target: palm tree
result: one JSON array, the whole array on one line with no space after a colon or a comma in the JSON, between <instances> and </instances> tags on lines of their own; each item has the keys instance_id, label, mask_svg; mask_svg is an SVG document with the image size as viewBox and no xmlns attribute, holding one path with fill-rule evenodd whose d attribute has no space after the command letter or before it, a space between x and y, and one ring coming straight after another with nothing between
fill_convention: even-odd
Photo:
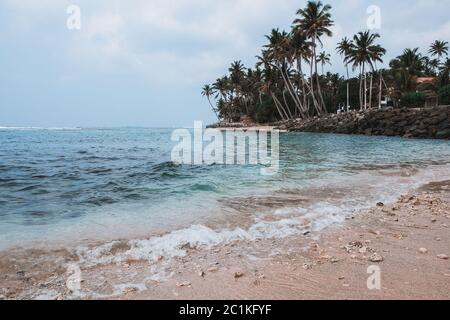
<instances>
[{"instance_id":1,"label":"palm tree","mask_svg":"<svg viewBox=\"0 0 450 320\"><path fill-rule=\"evenodd\" d=\"M327 52L320 52L317 58L317 62L321 64L322 70L322 74L324 74L324 68L325 64L331 65L331 55L326 53Z\"/></svg>"},{"instance_id":2,"label":"palm tree","mask_svg":"<svg viewBox=\"0 0 450 320\"><path fill-rule=\"evenodd\" d=\"M298 88L301 91L303 99L303 107L305 111L306 116L308 116L309 106L309 101L308 97L311 91L310 87L305 78L302 65L304 60L307 64L311 64L312 52L311 43L304 32L298 29L293 29L291 32L290 45L292 52L292 56L296 61L296 65L299 79Z\"/></svg>"},{"instance_id":3,"label":"palm tree","mask_svg":"<svg viewBox=\"0 0 450 320\"><path fill-rule=\"evenodd\" d=\"M283 90L282 90L284 101L286 101L285 96L287 92L296 106L296 113L299 112L302 117L306 117L306 113L307 111L299 97L297 88L295 88L292 78L292 66L295 59L295 52L291 45L291 35L283 31L281 32L277 29L273 29L270 35L266 36L270 43L264 46L266 48L265 52L271 64L277 68L284 83ZM287 107L288 113L291 115L289 107ZM287 106L289 105L285 102Z\"/></svg>"},{"instance_id":4,"label":"palm tree","mask_svg":"<svg viewBox=\"0 0 450 320\"><path fill-rule=\"evenodd\" d=\"M402 92L407 92L413 89L414 82L414 78L421 75L423 71L424 67L424 59L419 52L419 48L412 49L405 49L402 54L390 62L390 66L398 83L399 87Z\"/></svg>"},{"instance_id":5,"label":"palm tree","mask_svg":"<svg viewBox=\"0 0 450 320\"><path fill-rule=\"evenodd\" d=\"M338 42L337 48L337 52L344 58L345 68L346 66L347 82L347 103L346 107L348 108L350 106L349 97L349 74L348 61L350 57L352 45L352 41L350 40L346 37L345 36L339 44Z\"/></svg>"},{"instance_id":6,"label":"palm tree","mask_svg":"<svg viewBox=\"0 0 450 320\"><path fill-rule=\"evenodd\" d=\"M350 53L345 62L352 63L354 68L360 68L360 97L361 109L367 109L367 67L370 67L372 73L375 72L375 62L383 62L382 57L387 51L379 45L375 45L375 40L381 36L376 33L371 33L369 30L364 32L360 32L354 36L350 49ZM364 82L364 88L362 87Z\"/></svg>"},{"instance_id":7,"label":"palm tree","mask_svg":"<svg viewBox=\"0 0 450 320\"><path fill-rule=\"evenodd\" d=\"M263 81L260 87L261 92L272 98L275 106L282 120L287 120L291 118L289 114L289 105L283 105L278 98L277 95L279 88L279 81L280 75L273 63L272 54L267 50L263 50L261 55L256 57L258 60L256 66L258 69L262 65L264 67L262 75L263 75Z\"/></svg>"},{"instance_id":8,"label":"palm tree","mask_svg":"<svg viewBox=\"0 0 450 320\"><path fill-rule=\"evenodd\" d=\"M216 115L217 117L218 115L217 110L213 105L210 98L214 95L214 88L207 84L202 89L202 96L206 97L212 109Z\"/></svg>"},{"instance_id":9,"label":"palm tree","mask_svg":"<svg viewBox=\"0 0 450 320\"><path fill-rule=\"evenodd\" d=\"M436 70L440 69L439 68L440 63L438 59L431 59L428 57L423 57L423 72L428 76L435 76L436 74Z\"/></svg>"},{"instance_id":10,"label":"palm tree","mask_svg":"<svg viewBox=\"0 0 450 320\"><path fill-rule=\"evenodd\" d=\"M330 28L333 26L334 22L331 18L330 9L331 11L331 5L324 5L319 1L308 1L305 9L300 9L297 13L300 17L294 20L294 29L298 32L304 32L307 38L311 40L312 50L312 60L310 66L311 86L311 91L314 103L317 104L317 109L323 112L326 112L323 96L321 91L320 80L318 76L317 63L317 55L316 50L319 43L322 47L323 45L321 37L326 36L331 37L333 34ZM317 102L314 93L314 78L316 79L317 89L320 98L320 102Z\"/></svg>"},{"instance_id":11,"label":"palm tree","mask_svg":"<svg viewBox=\"0 0 450 320\"><path fill-rule=\"evenodd\" d=\"M447 58L445 62L443 63L442 64L440 69L441 85L444 86L448 85L449 84L450 72L450 58Z\"/></svg>"},{"instance_id":12,"label":"palm tree","mask_svg":"<svg viewBox=\"0 0 450 320\"><path fill-rule=\"evenodd\" d=\"M435 42L431 44L429 52L432 56L437 56L437 57L440 63L440 61L442 56L446 55L448 54L449 46L448 48L448 43L449 42L436 40Z\"/></svg>"}]
</instances>

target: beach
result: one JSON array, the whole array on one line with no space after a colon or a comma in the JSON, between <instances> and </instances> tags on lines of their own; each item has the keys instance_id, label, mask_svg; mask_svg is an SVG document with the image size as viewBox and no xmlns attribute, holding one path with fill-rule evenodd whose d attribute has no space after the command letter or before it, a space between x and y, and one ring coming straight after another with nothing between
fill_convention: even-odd
<instances>
[{"instance_id":1,"label":"beach","mask_svg":"<svg viewBox=\"0 0 450 320\"><path fill-rule=\"evenodd\" d=\"M2 216L0 220L0 299L51 300L102 299L370 299L449 298L449 215L450 147L447 141L309 133L280 133L280 169L272 175L262 175L260 165L180 165L170 161L172 129L112 128L72 130L7 130L0 136L5 152L0 169ZM43 139L50 139L52 144L42 144Z\"/></svg>"},{"instance_id":2,"label":"beach","mask_svg":"<svg viewBox=\"0 0 450 320\"><path fill-rule=\"evenodd\" d=\"M80 262L78 257L68 250L63 249L46 252L32 250L1 252L0 257L2 299L228 299L236 300L257 299L450 299L450 231L450 180L425 185L402 196L393 204L374 203L374 207L348 216L345 222L331 226L319 235L307 233L303 235L254 241L234 241L205 248L185 245L186 255L170 259L162 256L156 258L152 264L144 260L130 260L114 263L81 267L82 278L79 293L67 289L67 280L72 274L64 267L70 262ZM367 283L374 266L379 269L381 277L379 289L369 289ZM109 249L116 253L129 250L129 245L124 241Z\"/></svg>"}]
</instances>

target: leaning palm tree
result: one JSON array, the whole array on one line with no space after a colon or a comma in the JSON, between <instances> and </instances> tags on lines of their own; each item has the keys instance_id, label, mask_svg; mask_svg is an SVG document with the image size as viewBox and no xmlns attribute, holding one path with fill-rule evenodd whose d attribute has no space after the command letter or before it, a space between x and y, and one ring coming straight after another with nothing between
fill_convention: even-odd
<instances>
[{"instance_id":1,"label":"leaning palm tree","mask_svg":"<svg viewBox=\"0 0 450 320\"><path fill-rule=\"evenodd\" d=\"M202 89L202 96L206 97L212 109L216 115L217 117L218 115L217 110L213 105L211 101L211 96L213 96L215 91L214 90L212 86L207 84Z\"/></svg>"},{"instance_id":2,"label":"leaning palm tree","mask_svg":"<svg viewBox=\"0 0 450 320\"><path fill-rule=\"evenodd\" d=\"M367 68L370 67L372 73L375 72L375 62L383 62L382 57L387 51L379 45L375 45L375 40L381 36L376 33L372 33L369 31L364 32L360 32L354 36L349 55L345 62L352 63L354 68L359 68L360 72L360 99L361 109L367 109Z\"/></svg>"},{"instance_id":3,"label":"leaning palm tree","mask_svg":"<svg viewBox=\"0 0 450 320\"><path fill-rule=\"evenodd\" d=\"M344 58L345 68L346 66L347 82L347 109L350 105L349 100L349 71L348 62L347 62L350 56L351 51L352 41L350 40L346 37L345 36L339 44L338 42L337 49L336 47L338 54L339 54Z\"/></svg>"},{"instance_id":4,"label":"leaning palm tree","mask_svg":"<svg viewBox=\"0 0 450 320\"><path fill-rule=\"evenodd\" d=\"M448 48L448 43L449 42L436 40L435 42L431 44L429 52L432 56L437 56L438 59L440 63L440 61L443 56L448 54L449 46Z\"/></svg>"},{"instance_id":5,"label":"leaning palm tree","mask_svg":"<svg viewBox=\"0 0 450 320\"><path fill-rule=\"evenodd\" d=\"M296 110L300 113L302 117L306 117L306 111L304 107L292 80L292 66L295 59L295 53L291 45L291 35L284 31L281 32L277 29L273 29L270 35L266 36L270 43L264 46L265 50L264 52L272 65L276 67L278 70L284 83L283 86L283 96L288 93L297 108Z\"/></svg>"},{"instance_id":6,"label":"leaning palm tree","mask_svg":"<svg viewBox=\"0 0 450 320\"><path fill-rule=\"evenodd\" d=\"M322 74L324 74L324 67L326 64L331 65L331 55L326 53L327 52L320 52L317 58L317 62L321 64L322 70Z\"/></svg>"},{"instance_id":7,"label":"leaning palm tree","mask_svg":"<svg viewBox=\"0 0 450 320\"><path fill-rule=\"evenodd\" d=\"M312 59L310 67L311 82L310 86L314 102L318 104L318 109L325 113L326 111L323 96L321 91L320 80L318 76L317 63L317 44L323 45L321 37L325 36L331 37L333 34L330 28L333 26L334 22L331 18L331 12L330 14L331 6L329 5L324 5L319 1L308 1L305 9L301 9L297 11L298 18L294 20L294 29L300 31L304 32L307 37L311 40L312 50ZM314 95L314 78L316 80L317 90L320 101L317 103Z\"/></svg>"}]
</instances>

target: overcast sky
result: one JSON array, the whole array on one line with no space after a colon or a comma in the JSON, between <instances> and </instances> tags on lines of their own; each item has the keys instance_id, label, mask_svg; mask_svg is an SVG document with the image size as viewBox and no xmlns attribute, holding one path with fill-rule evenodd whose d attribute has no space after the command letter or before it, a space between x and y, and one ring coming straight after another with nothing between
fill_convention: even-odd
<instances>
[{"instance_id":1,"label":"overcast sky","mask_svg":"<svg viewBox=\"0 0 450 320\"><path fill-rule=\"evenodd\" d=\"M194 120L213 121L214 117L207 102L200 94L202 85L213 81L225 73L231 60L242 60L247 66L251 66L265 41L264 36L274 27L289 29L297 10L305 5L306 1L293 0L68 0L0 0L0 126L40 126L45 127L90 126L142 126L165 127L192 126ZM326 40L324 49L333 55L333 67L326 67L330 71L343 72L342 61L334 53L335 44L344 36L352 36L355 32L366 29L367 9L371 4L381 7L381 43L388 51L385 61L397 56L405 47L420 47L424 53L433 39L450 40L450 0L382 0L378 1L348 0L329 0L335 22L333 38ZM65 26L69 16L66 11L69 5L78 5L81 10L81 30L70 30Z\"/></svg>"}]
</instances>

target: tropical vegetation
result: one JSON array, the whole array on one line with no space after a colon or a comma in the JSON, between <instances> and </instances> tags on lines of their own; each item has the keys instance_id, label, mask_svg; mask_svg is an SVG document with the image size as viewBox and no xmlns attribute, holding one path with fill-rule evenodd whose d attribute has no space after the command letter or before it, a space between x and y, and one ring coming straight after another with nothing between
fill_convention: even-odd
<instances>
[{"instance_id":1,"label":"tropical vegetation","mask_svg":"<svg viewBox=\"0 0 450 320\"><path fill-rule=\"evenodd\" d=\"M385 97L389 96L396 106L421 107L430 95L442 99L442 103L448 103L448 92L450 65L448 42L438 40L432 43L427 54L422 54L419 48L406 49L396 58L389 62L389 68L380 69L386 51L380 44L380 35L369 30L359 32L350 38L344 37L337 45L336 51L341 57L347 73L343 76L326 70L331 64L331 55L323 50L324 40L333 36L332 28L334 24L331 13L332 7L319 1L309 1L304 8L297 11L296 18L292 23L292 28L288 31L273 29L266 37L267 42L256 57L257 61L254 67L246 68L241 61L234 61L230 66L226 75L203 87L202 92L219 119L229 122L239 121L245 116L253 121L263 123L295 119L304 119L342 110L380 108ZM432 80L422 83L417 82L420 77L426 77Z\"/></svg>"}]
</instances>

